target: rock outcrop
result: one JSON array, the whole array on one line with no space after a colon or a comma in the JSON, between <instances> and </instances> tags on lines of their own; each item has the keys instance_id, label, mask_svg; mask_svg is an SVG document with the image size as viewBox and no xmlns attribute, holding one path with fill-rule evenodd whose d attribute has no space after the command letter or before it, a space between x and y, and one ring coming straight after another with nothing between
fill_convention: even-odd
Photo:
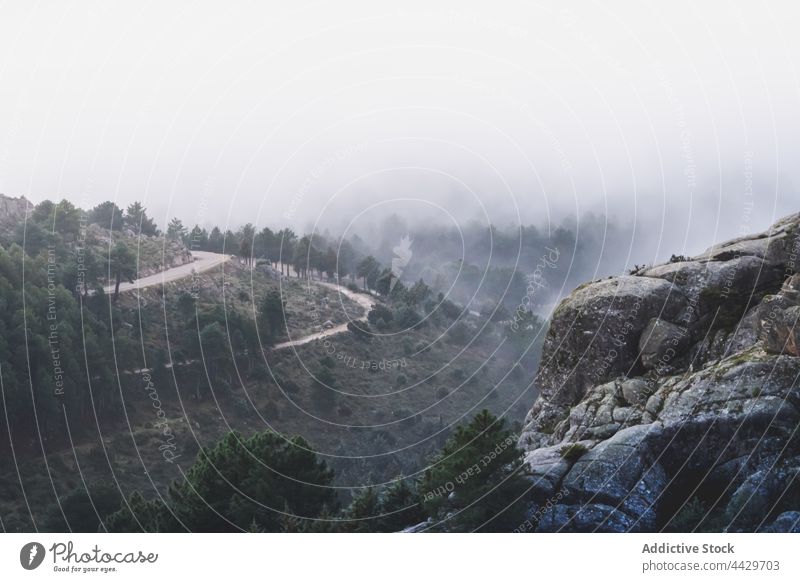
<instances>
[{"instance_id":1,"label":"rock outcrop","mask_svg":"<svg viewBox=\"0 0 800 582\"><path fill-rule=\"evenodd\" d=\"M676 530L791 531L800 528L800 274L800 213L779 222L766 232L721 244L694 258L675 257L672 262L582 286L561 302L553 314L536 380L540 395L527 418L520 440L531 477L531 531L645 531Z\"/></svg>"},{"instance_id":2,"label":"rock outcrop","mask_svg":"<svg viewBox=\"0 0 800 582\"><path fill-rule=\"evenodd\" d=\"M33 210L33 204L23 196L18 198L7 196L0 193L0 234L13 232L30 214Z\"/></svg>"}]
</instances>

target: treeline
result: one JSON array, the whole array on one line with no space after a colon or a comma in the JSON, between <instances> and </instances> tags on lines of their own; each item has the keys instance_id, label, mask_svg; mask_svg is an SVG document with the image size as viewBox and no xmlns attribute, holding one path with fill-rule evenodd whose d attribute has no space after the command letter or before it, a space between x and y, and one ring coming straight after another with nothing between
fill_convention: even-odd
<instances>
[{"instance_id":1,"label":"treeline","mask_svg":"<svg viewBox=\"0 0 800 582\"><path fill-rule=\"evenodd\" d=\"M419 223L392 214L351 236L356 248L368 250L378 261L389 264L396 255L399 242L409 236L412 255L404 268L403 278L407 280L423 279L437 290L446 292L451 299L479 310L483 302L501 302L512 312L524 301L531 301L535 312L546 314L554 302L583 282L607 275L621 273L631 266L626 259L636 260L636 249L643 245L634 243L636 229L603 216L586 213L577 218L548 223L544 226L516 224L512 225L489 225L477 221L459 225ZM363 247L359 242L368 241Z\"/></svg>"},{"instance_id":2,"label":"treeline","mask_svg":"<svg viewBox=\"0 0 800 582\"><path fill-rule=\"evenodd\" d=\"M499 419L484 410L466 424L458 427L423 472L415 477L401 477L381 486L366 486L356 491L345 505L333 485L334 472L301 437L289 438L268 430L246 438L233 431L212 447L201 450L193 466L187 470L184 479L173 482L164 496L148 500L137 492L123 500L112 486L99 483L63 499L59 510L54 508L47 528L56 531L169 532L394 532L418 525L419 530L460 532L479 531L511 531L524 522L526 507L523 498L528 486L522 472L522 451L516 447L517 436Z\"/></svg>"},{"instance_id":3,"label":"treeline","mask_svg":"<svg viewBox=\"0 0 800 582\"><path fill-rule=\"evenodd\" d=\"M447 293L450 298L479 311L486 302L501 303L512 312L524 301L534 310L544 314L555 300L581 282L605 274L619 272L625 267L626 254L617 251L630 246L629 230L617 228L602 217L587 215L578 222L566 222L549 230L527 225L509 228L472 224L459 228L454 227L409 225L396 216L390 216L374 226L374 231L364 236L354 234L346 239L317 233L302 235L289 228L258 228L248 223L234 230L218 227L187 226L178 218L172 218L162 233L139 201L123 209L107 200L84 212L66 200L56 203L45 201L36 206L27 224L20 224L15 232L2 237L5 244L17 242L32 256L41 251L49 238L60 237L69 246L79 241L82 226L93 223L110 230L131 235L160 236L182 241L190 250L232 254L254 267L269 265L283 276L315 277L354 283L367 290L385 294L398 275L405 281L425 280L435 290ZM119 243L98 257L96 251L86 253L86 276L90 281L101 278L115 283L135 276L135 258L126 253L123 244ZM402 267L393 273L390 266L398 260Z\"/></svg>"},{"instance_id":4,"label":"treeline","mask_svg":"<svg viewBox=\"0 0 800 582\"><path fill-rule=\"evenodd\" d=\"M190 250L199 250L236 255L249 264L255 265L268 264L286 276L326 278L330 280L338 279L343 282L347 278L354 282L359 279L364 290L388 294L394 275L389 267L384 266L371 255L360 252L346 239L334 240L319 234L298 236L291 228L276 230L265 227L257 232L252 224L246 224L236 231L228 230L224 232L215 226L210 231L197 225L188 231L178 218L170 222L167 232L168 236L182 239Z\"/></svg>"},{"instance_id":5,"label":"treeline","mask_svg":"<svg viewBox=\"0 0 800 582\"><path fill-rule=\"evenodd\" d=\"M141 202L134 202L124 210L111 201L105 201L88 210L79 209L66 199L56 203L47 199L35 206L28 220L20 223L12 233L0 233L0 241L7 247L16 242L31 256L36 256L50 247L56 247L58 252L81 253L81 275L85 281L85 293L106 279L117 284L136 276L136 257L130 245L119 241L102 253L84 243L88 224L95 224L112 232L119 232L132 236L162 236L183 242L189 250L231 254L254 266L269 264L283 275L358 281L363 289L385 294L396 285L391 268L383 265L365 250L369 248L358 238L355 244L345 239L337 240L319 234L299 235L290 228L275 230L266 227L258 230L249 222L236 230L222 230L216 226L209 230L196 225L188 229L179 218L171 218L163 234ZM78 261L72 261L73 271L64 273L67 279L62 282L68 287L74 283Z\"/></svg>"}]
</instances>

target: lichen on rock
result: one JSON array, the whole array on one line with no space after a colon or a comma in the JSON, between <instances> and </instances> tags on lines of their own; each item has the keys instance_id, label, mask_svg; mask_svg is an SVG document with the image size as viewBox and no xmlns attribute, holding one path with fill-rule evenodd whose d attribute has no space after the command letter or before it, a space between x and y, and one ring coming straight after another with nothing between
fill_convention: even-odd
<instances>
[{"instance_id":1,"label":"lichen on rock","mask_svg":"<svg viewBox=\"0 0 800 582\"><path fill-rule=\"evenodd\" d=\"M637 271L637 275L617 277L584 285L563 300L553 313L536 379L539 396L527 418L520 438L531 480L531 509L537 513L536 531L646 531L692 529L747 531L787 531L798 526L790 517L800 512L800 489L797 484L800 450L797 432L800 419L800 214L779 221L769 231L714 246L699 256ZM574 461L557 454L571 443L580 443L587 451ZM558 501L543 515L540 506L557 494ZM686 506L706 508L689 520Z\"/></svg>"}]
</instances>

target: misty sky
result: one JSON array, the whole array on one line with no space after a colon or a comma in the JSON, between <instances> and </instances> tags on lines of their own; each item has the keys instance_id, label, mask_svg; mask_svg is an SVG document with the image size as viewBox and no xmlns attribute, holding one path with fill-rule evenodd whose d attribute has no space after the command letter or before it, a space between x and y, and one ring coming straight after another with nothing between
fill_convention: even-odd
<instances>
[{"instance_id":1,"label":"misty sky","mask_svg":"<svg viewBox=\"0 0 800 582\"><path fill-rule=\"evenodd\" d=\"M66 197L86 208L108 198L123 206L139 198L161 224L176 214L188 224L295 226L356 230L391 211L416 221L554 224L590 211L636 227L631 246L640 257L698 252L715 241L763 229L780 216L800 210L800 86L797 11L790 2L660 2L590 3L565 9L562 2L475 3L461 2L276 2L268 10L259 2L138 2L120 4L100 2L4 2L0 12L0 192L33 200Z\"/></svg>"}]
</instances>

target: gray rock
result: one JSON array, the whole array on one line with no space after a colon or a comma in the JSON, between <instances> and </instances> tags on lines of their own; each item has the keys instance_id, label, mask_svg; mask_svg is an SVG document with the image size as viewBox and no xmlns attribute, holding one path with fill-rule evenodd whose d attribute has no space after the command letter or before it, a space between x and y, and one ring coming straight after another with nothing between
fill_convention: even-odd
<instances>
[{"instance_id":1,"label":"gray rock","mask_svg":"<svg viewBox=\"0 0 800 582\"><path fill-rule=\"evenodd\" d=\"M790 505L790 509L797 509L800 505L800 457L796 457L782 462L776 458L764 468L751 473L737 489L733 494L726 508L726 516L730 524L735 527L751 524L761 524L767 519L771 512L775 512L774 504Z\"/></svg>"},{"instance_id":2,"label":"gray rock","mask_svg":"<svg viewBox=\"0 0 800 582\"><path fill-rule=\"evenodd\" d=\"M772 524L761 530L762 531L772 533L800 533L800 511L788 511L779 515Z\"/></svg>"},{"instance_id":3,"label":"gray rock","mask_svg":"<svg viewBox=\"0 0 800 582\"><path fill-rule=\"evenodd\" d=\"M541 533L562 532L632 532L643 531L642 524L635 518L612 506L594 503L585 505L573 504L559 504L543 514L539 521L539 525L536 531Z\"/></svg>"},{"instance_id":4,"label":"gray rock","mask_svg":"<svg viewBox=\"0 0 800 582\"><path fill-rule=\"evenodd\" d=\"M645 530L655 527L656 519L655 507L658 495L663 489L667 481L665 473L659 464L649 459L650 453L645 441L649 427L635 426L618 432L609 439L597 445L578 460L564 479L563 485L571 499L593 503L600 503L615 507L634 517Z\"/></svg>"},{"instance_id":5,"label":"gray rock","mask_svg":"<svg viewBox=\"0 0 800 582\"><path fill-rule=\"evenodd\" d=\"M668 496L683 495L700 483L718 500L707 523L730 523L733 531L795 531L800 503L800 435L800 358L797 320L800 312L800 217L799 213L781 221L765 233L744 237L714 247L696 258L641 270L642 276L619 277L582 286L561 302L552 317L536 382L540 395L528 416L520 440L533 478L530 506L540 508L548 501L547 511L537 517L537 531L654 531L664 524L679 499ZM588 451L573 462L560 457L560 448L579 439L588 439ZM670 352L669 366L658 366Z\"/></svg>"},{"instance_id":6,"label":"gray rock","mask_svg":"<svg viewBox=\"0 0 800 582\"><path fill-rule=\"evenodd\" d=\"M622 382L621 387L623 396L626 402L632 405L640 405L646 403L648 399L653 394L654 390L653 384L640 378L634 378Z\"/></svg>"},{"instance_id":7,"label":"gray rock","mask_svg":"<svg viewBox=\"0 0 800 582\"><path fill-rule=\"evenodd\" d=\"M688 346L690 338L688 329L654 317L643 330L639 342L639 348L642 364L645 369L655 369L660 373L674 368L676 359L682 355Z\"/></svg>"},{"instance_id":8,"label":"gray rock","mask_svg":"<svg viewBox=\"0 0 800 582\"><path fill-rule=\"evenodd\" d=\"M565 418L571 406L579 402L589 388L630 372L635 367L638 357L638 339L650 319L660 314L665 318L676 317L686 305L686 298L675 286L664 280L642 277L626 276L602 281L580 288L564 300L554 312L544 345L542 359L549 364L541 368L537 380L541 403L529 416L526 423L526 431L532 443L546 441L542 435L551 434L557 424Z\"/></svg>"},{"instance_id":9,"label":"gray rock","mask_svg":"<svg viewBox=\"0 0 800 582\"><path fill-rule=\"evenodd\" d=\"M619 407L614 410L613 415L613 420L618 423L625 425L637 424L641 422L642 418L642 414L641 410L634 407Z\"/></svg>"},{"instance_id":10,"label":"gray rock","mask_svg":"<svg viewBox=\"0 0 800 582\"><path fill-rule=\"evenodd\" d=\"M779 309L772 312L770 318L760 321L760 332L759 336L768 351L779 354L784 353L794 356L800 356L800 306L793 306L786 309Z\"/></svg>"},{"instance_id":11,"label":"gray rock","mask_svg":"<svg viewBox=\"0 0 800 582\"><path fill-rule=\"evenodd\" d=\"M767 350L773 353L785 353L795 356L800 356L800 275L794 275L785 282L779 294L766 297L756 310L757 328L758 335Z\"/></svg>"},{"instance_id":12,"label":"gray rock","mask_svg":"<svg viewBox=\"0 0 800 582\"><path fill-rule=\"evenodd\" d=\"M529 477L528 476L529 485L544 497L549 497L555 494L560 486L562 480L574 462L565 459L562 455L561 450L565 445L560 445L537 449L528 454L524 459ZM581 441L580 444L588 448L594 445L594 441Z\"/></svg>"}]
</instances>

